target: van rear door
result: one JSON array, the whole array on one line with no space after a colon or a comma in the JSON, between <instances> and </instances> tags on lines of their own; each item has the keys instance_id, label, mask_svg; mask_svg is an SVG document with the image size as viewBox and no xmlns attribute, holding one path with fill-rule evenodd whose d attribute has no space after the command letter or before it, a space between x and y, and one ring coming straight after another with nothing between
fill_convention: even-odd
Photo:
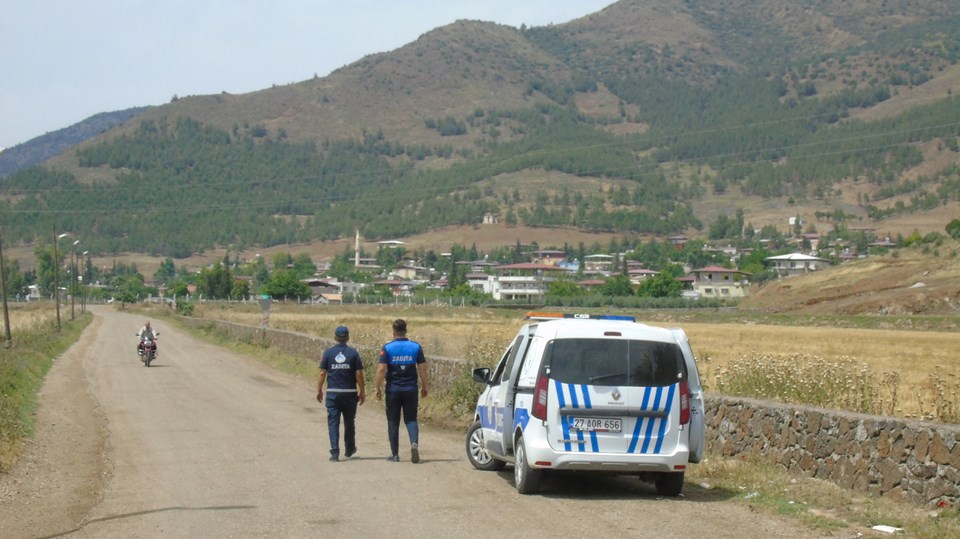
<instances>
[{"instance_id":1,"label":"van rear door","mask_svg":"<svg viewBox=\"0 0 960 539\"><path fill-rule=\"evenodd\" d=\"M615 338L570 338L550 340L544 355L550 381L548 401L548 440L555 451L616 454L667 454L675 452L679 441L679 378L683 363L682 353L677 343Z\"/></svg>"}]
</instances>

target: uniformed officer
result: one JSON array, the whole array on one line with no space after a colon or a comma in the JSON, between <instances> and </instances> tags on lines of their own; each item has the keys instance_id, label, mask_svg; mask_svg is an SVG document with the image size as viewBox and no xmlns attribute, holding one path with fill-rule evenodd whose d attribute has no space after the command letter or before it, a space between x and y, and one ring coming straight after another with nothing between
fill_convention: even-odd
<instances>
[{"instance_id":1,"label":"uniformed officer","mask_svg":"<svg viewBox=\"0 0 960 539\"><path fill-rule=\"evenodd\" d=\"M336 344L325 351L320 362L320 369L317 398L318 402L324 402L323 388L326 380L327 386L326 406L328 414L328 426L330 441L330 461L339 461L340 449L339 444L341 415L344 423L344 436L345 456L349 458L356 453L355 421L358 404L362 405L365 400L365 384L362 371L363 365L358 351L346 344L349 339L349 329L345 326L338 326L334 333Z\"/></svg>"},{"instance_id":2,"label":"uniformed officer","mask_svg":"<svg viewBox=\"0 0 960 539\"><path fill-rule=\"evenodd\" d=\"M426 360L420 344L407 338L407 326L405 320L397 319L392 324L394 340L384 345L381 351L375 379L376 396L377 400L383 399L382 386L386 380L386 412L391 453L387 460L394 462L399 461L398 449L399 443L399 427L401 412L406 426L411 447L411 461L417 464L420 460L418 437L419 433L417 420L418 402L418 379L419 381L419 396L426 397L428 393L428 381Z\"/></svg>"}]
</instances>

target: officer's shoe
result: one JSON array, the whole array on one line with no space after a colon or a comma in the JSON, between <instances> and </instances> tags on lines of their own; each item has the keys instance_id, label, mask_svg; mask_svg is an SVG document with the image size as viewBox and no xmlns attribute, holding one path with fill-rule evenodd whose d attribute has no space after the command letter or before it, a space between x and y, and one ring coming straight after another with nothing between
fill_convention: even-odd
<instances>
[{"instance_id":1,"label":"officer's shoe","mask_svg":"<svg viewBox=\"0 0 960 539\"><path fill-rule=\"evenodd\" d=\"M353 448L351 449L347 449L345 453L345 457L348 458L352 457L357 452L357 448Z\"/></svg>"},{"instance_id":2,"label":"officer's shoe","mask_svg":"<svg viewBox=\"0 0 960 539\"><path fill-rule=\"evenodd\" d=\"M398 455L389 455L386 460L390 462L399 462L399 460L400 460Z\"/></svg>"},{"instance_id":3,"label":"officer's shoe","mask_svg":"<svg viewBox=\"0 0 960 539\"><path fill-rule=\"evenodd\" d=\"M419 451L417 442L411 445L411 463L420 463L420 458Z\"/></svg>"}]
</instances>

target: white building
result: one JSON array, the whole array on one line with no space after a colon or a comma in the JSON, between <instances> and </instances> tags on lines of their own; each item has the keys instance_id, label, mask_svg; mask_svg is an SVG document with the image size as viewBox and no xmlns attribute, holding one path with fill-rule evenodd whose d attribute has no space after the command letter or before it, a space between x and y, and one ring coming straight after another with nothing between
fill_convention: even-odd
<instances>
[{"instance_id":1,"label":"white building","mask_svg":"<svg viewBox=\"0 0 960 539\"><path fill-rule=\"evenodd\" d=\"M787 276L803 274L814 271L827 268L831 266L830 260L800 253L790 253L790 254L774 256L765 258L765 262L772 262L777 273L781 276Z\"/></svg>"}]
</instances>

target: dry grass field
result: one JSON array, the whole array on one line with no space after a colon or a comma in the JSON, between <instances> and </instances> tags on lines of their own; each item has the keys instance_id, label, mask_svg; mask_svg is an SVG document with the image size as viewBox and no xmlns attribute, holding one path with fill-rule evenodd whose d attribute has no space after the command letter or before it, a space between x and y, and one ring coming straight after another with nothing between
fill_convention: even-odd
<instances>
[{"instance_id":1,"label":"dry grass field","mask_svg":"<svg viewBox=\"0 0 960 539\"><path fill-rule=\"evenodd\" d=\"M15 337L17 333L38 331L44 328L51 328L56 326L56 312L54 308L54 304L49 301L41 302L8 302L8 308L11 334ZM70 305L61 306L61 321L70 318ZM0 318L0 334L3 330L3 320Z\"/></svg>"},{"instance_id":2,"label":"dry grass field","mask_svg":"<svg viewBox=\"0 0 960 539\"><path fill-rule=\"evenodd\" d=\"M960 355L960 332L818 327L745 322L742 312L725 324L721 313L716 323L689 322L662 312L652 313L633 312L638 319L661 327L683 327L690 337L707 391L799 402L894 416L960 422ZM273 303L269 326L329 338L337 324L347 324L351 329L352 343L372 354L391 337L390 324L396 317L407 319L411 338L422 342L428 354L464 359L473 366L493 365L523 322L523 311L407 305L361 306L307 306ZM199 305L195 315L253 325L260 323L261 313L254 305L224 307L212 304Z\"/></svg>"}]
</instances>

